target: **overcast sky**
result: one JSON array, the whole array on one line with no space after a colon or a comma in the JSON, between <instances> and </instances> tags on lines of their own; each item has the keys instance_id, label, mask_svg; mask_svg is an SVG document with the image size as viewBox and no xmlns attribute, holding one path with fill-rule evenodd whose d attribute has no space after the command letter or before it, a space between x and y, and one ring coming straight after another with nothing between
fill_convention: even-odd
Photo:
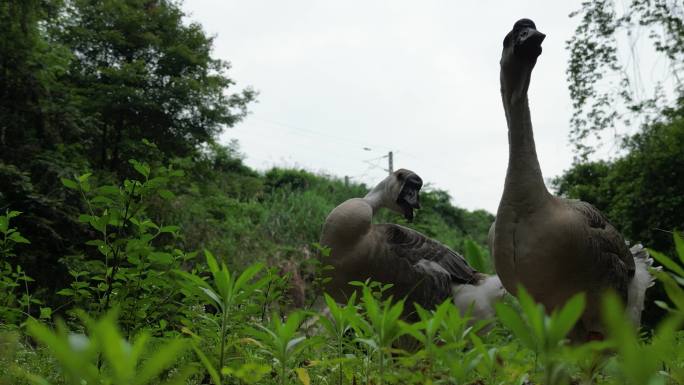
<instances>
[{"instance_id":1,"label":"overcast sky","mask_svg":"<svg viewBox=\"0 0 684 385\"><path fill-rule=\"evenodd\" d=\"M565 74L568 54L564 48L578 21L567 16L580 7L580 1L344 1L186 0L183 6L190 20L201 23L207 33L216 36L214 56L232 62L231 76L240 87L251 86L260 92L257 103L250 105L251 114L242 122L223 133L222 142L237 139L249 165L262 171L273 166L299 167L373 185L386 176L387 151L394 151L394 167L412 169L433 187L448 190L456 205L470 209L483 208L495 214L502 191L508 155L507 130L499 92L499 61L503 38L516 20L525 16L535 21L539 30L547 34L533 77L529 93L538 154L544 177L548 180L570 166L572 159L568 136L571 107Z\"/></svg>"}]
</instances>

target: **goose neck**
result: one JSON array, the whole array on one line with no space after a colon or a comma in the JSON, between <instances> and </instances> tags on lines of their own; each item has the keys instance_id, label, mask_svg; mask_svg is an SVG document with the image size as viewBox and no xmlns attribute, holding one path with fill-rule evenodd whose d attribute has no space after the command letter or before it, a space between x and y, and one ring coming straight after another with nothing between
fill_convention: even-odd
<instances>
[{"instance_id":1,"label":"goose neck","mask_svg":"<svg viewBox=\"0 0 684 385\"><path fill-rule=\"evenodd\" d=\"M535 204L542 203L549 195L544 183L536 151L527 93L525 92L513 97L503 98L508 126L509 148L509 159L503 197L511 203L528 204Z\"/></svg>"},{"instance_id":2,"label":"goose neck","mask_svg":"<svg viewBox=\"0 0 684 385\"><path fill-rule=\"evenodd\" d=\"M363 199L371 206L374 216L378 210L385 206L385 192L384 185L380 184L371 190Z\"/></svg>"}]
</instances>

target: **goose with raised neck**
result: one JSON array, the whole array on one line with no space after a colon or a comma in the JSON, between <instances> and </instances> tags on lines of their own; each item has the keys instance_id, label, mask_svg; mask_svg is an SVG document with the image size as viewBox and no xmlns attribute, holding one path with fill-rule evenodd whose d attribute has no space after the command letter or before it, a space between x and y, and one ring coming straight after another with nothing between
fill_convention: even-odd
<instances>
[{"instance_id":1,"label":"goose with raised neck","mask_svg":"<svg viewBox=\"0 0 684 385\"><path fill-rule=\"evenodd\" d=\"M394 285L387 293L397 299L406 298L404 319L415 319L413 302L427 309L433 309L450 297L463 314L471 309L474 319L485 319L493 317L493 304L506 293L497 277L481 274L471 267L462 256L441 243L407 227L395 224L373 224L373 217L382 209L387 209L403 216L410 222L414 216L414 210L420 208L419 193L422 183L421 178L411 170L401 169L391 174L372 189L365 197L349 199L332 210L325 220L320 243L330 248L330 255L323 258L323 263L333 266L325 289L337 302L345 302L357 288L348 282L371 280Z\"/></svg>"},{"instance_id":2,"label":"goose with raised neck","mask_svg":"<svg viewBox=\"0 0 684 385\"><path fill-rule=\"evenodd\" d=\"M505 37L500 64L501 95L508 128L509 146L509 157L504 189L495 222L490 229L489 242L497 273L508 292L516 293L519 285L524 286L537 302L542 303L549 312L561 306L574 294L584 292L587 296L587 305L584 313L571 334L571 338L578 340L603 337L604 332L599 313L601 297L607 289L615 290L628 304L628 315L638 326L646 288L652 284L653 277L647 271L652 261L641 245L629 248L621 235L596 208L585 202L554 197L545 187L536 151L529 106L528 92L532 71L542 50L541 44L545 37L530 19L520 19Z\"/></svg>"}]
</instances>

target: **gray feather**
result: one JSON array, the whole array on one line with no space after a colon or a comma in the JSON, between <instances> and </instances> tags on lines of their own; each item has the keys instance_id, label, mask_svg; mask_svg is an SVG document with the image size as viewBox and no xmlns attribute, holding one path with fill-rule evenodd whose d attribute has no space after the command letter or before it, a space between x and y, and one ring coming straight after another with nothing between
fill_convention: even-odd
<instances>
[{"instance_id":1,"label":"gray feather","mask_svg":"<svg viewBox=\"0 0 684 385\"><path fill-rule=\"evenodd\" d=\"M395 283L391 293L396 298L406 298L408 303L416 302L425 308L432 309L447 299L451 298L453 284L475 283L480 279L481 275L469 265L462 256L441 243L431 239L416 231L402 226L391 224L375 225L375 231L383 234L387 248L383 254L378 256L378 263L374 270L378 271L378 280Z\"/></svg>"},{"instance_id":2,"label":"gray feather","mask_svg":"<svg viewBox=\"0 0 684 385\"><path fill-rule=\"evenodd\" d=\"M597 208L586 202L575 200L567 200L568 204L585 218L589 231L588 235L593 255L599 256L593 268L604 277L604 281L609 283L626 301L628 296L628 286L634 276L636 268L634 258L623 237Z\"/></svg>"}]
</instances>

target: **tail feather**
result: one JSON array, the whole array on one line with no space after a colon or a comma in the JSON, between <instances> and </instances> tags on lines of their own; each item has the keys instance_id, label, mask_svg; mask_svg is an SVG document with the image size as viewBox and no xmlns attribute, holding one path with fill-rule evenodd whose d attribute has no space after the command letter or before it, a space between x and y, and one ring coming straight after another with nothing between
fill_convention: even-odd
<instances>
[{"instance_id":1,"label":"tail feather","mask_svg":"<svg viewBox=\"0 0 684 385\"><path fill-rule=\"evenodd\" d=\"M627 312L629 317L636 326L640 325L641 316L644 306L646 291L649 287L653 286L655 282L655 277L649 271L653 264L653 260L646 249L641 244L637 244L629 249L632 253L636 267L635 274L630 283L628 293L628 297ZM663 267L658 267L654 269L660 270Z\"/></svg>"},{"instance_id":2,"label":"tail feather","mask_svg":"<svg viewBox=\"0 0 684 385\"><path fill-rule=\"evenodd\" d=\"M495 314L494 304L505 296L506 291L497 275L489 275L475 284L471 284L453 285L452 292L454 303L464 315L468 310L472 310L471 315L475 320L485 320L493 318Z\"/></svg>"}]
</instances>

